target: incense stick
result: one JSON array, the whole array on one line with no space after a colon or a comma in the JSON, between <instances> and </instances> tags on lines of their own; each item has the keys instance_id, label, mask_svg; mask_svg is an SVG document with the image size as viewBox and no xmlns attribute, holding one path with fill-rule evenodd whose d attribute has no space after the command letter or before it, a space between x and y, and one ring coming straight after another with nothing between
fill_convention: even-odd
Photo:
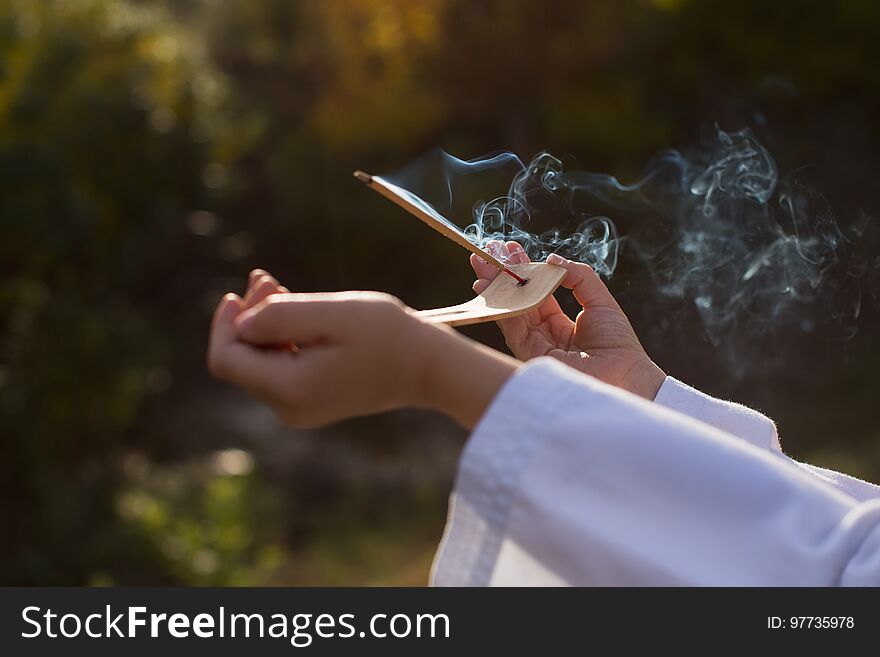
<instances>
[{"instance_id":1,"label":"incense stick","mask_svg":"<svg viewBox=\"0 0 880 657\"><path fill-rule=\"evenodd\" d=\"M353 175L358 180L364 183L369 187L419 219L444 236L478 256L501 271L516 279L519 285L524 285L529 281L514 273L502 262L473 243L453 224L422 199L408 191L389 182L380 177L367 174L361 171L355 171Z\"/></svg>"}]
</instances>

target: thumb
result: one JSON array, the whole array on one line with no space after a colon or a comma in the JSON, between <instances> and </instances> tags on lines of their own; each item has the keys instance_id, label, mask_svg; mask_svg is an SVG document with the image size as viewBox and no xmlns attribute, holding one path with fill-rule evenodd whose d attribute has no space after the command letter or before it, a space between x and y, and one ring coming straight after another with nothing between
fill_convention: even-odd
<instances>
[{"instance_id":1,"label":"thumb","mask_svg":"<svg viewBox=\"0 0 880 657\"><path fill-rule=\"evenodd\" d=\"M334 299L332 295L296 294L287 293L270 296L256 306L241 313L235 321L236 330L240 339L255 345L276 345L290 342L299 343L312 343L332 337L340 332L351 322L350 305L343 299Z\"/></svg>"},{"instance_id":2,"label":"thumb","mask_svg":"<svg viewBox=\"0 0 880 657\"><path fill-rule=\"evenodd\" d=\"M571 289L578 303L585 308L592 306L611 306L619 309L618 304L604 283L591 267L586 264L569 260L557 254L551 254L545 261L549 264L563 267L568 272L561 284L564 288Z\"/></svg>"}]
</instances>

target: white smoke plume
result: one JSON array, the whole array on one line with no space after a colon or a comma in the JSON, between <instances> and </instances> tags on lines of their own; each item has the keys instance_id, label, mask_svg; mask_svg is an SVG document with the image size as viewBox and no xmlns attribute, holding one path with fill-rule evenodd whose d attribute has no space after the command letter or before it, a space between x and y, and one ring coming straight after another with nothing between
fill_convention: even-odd
<instances>
[{"instance_id":1,"label":"white smoke plume","mask_svg":"<svg viewBox=\"0 0 880 657\"><path fill-rule=\"evenodd\" d=\"M747 128L733 133L717 129L709 142L691 154L669 149L651 160L640 180L627 185L610 175L571 169L548 153L540 153L527 164L508 151L465 162L442 151L431 153L388 179L426 200L437 211L453 218L457 203L468 202L469 223L458 228L473 242L482 246L495 239L520 241L533 261L541 261L553 252L586 263L607 279L614 274L622 250L634 258L630 269L648 272L660 295L690 305L699 316L712 343L719 347L735 334L762 335L779 328L811 334L819 323L833 324L836 338L852 338L865 297L875 296L880 257L872 246L865 257L863 237L868 221L842 229L821 194L791 177L781 179L774 159ZM473 200L478 178L507 188L486 200ZM626 236L620 237L617 225L627 225Z\"/></svg>"}]
</instances>

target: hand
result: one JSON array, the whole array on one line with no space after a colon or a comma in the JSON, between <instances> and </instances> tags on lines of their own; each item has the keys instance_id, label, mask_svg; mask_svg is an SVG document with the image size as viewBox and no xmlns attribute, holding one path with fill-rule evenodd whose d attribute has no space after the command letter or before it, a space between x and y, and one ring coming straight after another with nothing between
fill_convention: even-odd
<instances>
[{"instance_id":1,"label":"hand","mask_svg":"<svg viewBox=\"0 0 880 657\"><path fill-rule=\"evenodd\" d=\"M421 323L406 313L402 305L391 297L375 293L347 293L307 295L271 292L248 309L244 300L230 293L220 303L214 317L209 352L209 367L216 376L235 382L275 410L284 422L301 427L322 425L336 420L422 402L421 391L424 366Z\"/></svg>"},{"instance_id":2,"label":"hand","mask_svg":"<svg viewBox=\"0 0 880 657\"><path fill-rule=\"evenodd\" d=\"M539 308L524 315L502 320L498 324L512 353L521 361L542 356L550 356L584 373L653 401L665 378L665 373L653 363L644 350L626 316L597 274L588 265L567 260L553 253L546 262L564 267L568 272L561 285L571 290L583 309L574 322L564 313L555 297L550 295ZM494 241L488 244L492 254L513 264L529 263L528 257L519 243ZM473 289L480 294L500 272L476 255L472 255L470 262L477 276Z\"/></svg>"},{"instance_id":3,"label":"hand","mask_svg":"<svg viewBox=\"0 0 880 657\"><path fill-rule=\"evenodd\" d=\"M214 375L237 384L274 409L284 423L299 427L314 427L342 419L410 405L430 407L445 412L469 428L474 425L508 376L514 371L517 362L442 327L421 322L399 301L385 294L365 292L314 294L290 294L265 272L253 273L244 300L232 293L225 296L215 312L209 344L208 365ZM469 376L474 367L480 370L480 377Z\"/></svg>"}]
</instances>

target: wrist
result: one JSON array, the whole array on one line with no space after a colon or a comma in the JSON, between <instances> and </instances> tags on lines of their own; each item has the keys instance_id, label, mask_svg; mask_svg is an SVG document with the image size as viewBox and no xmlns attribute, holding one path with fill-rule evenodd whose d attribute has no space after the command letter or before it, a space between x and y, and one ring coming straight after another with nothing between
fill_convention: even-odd
<instances>
[{"instance_id":1,"label":"wrist","mask_svg":"<svg viewBox=\"0 0 880 657\"><path fill-rule=\"evenodd\" d=\"M420 325L416 343L421 363L420 371L413 388L414 399L411 404L441 412L456 420L467 428L472 428L483 414L497 393L520 363L514 359L474 341L443 325L430 324L418 320Z\"/></svg>"},{"instance_id":2,"label":"wrist","mask_svg":"<svg viewBox=\"0 0 880 657\"><path fill-rule=\"evenodd\" d=\"M449 409L442 408L442 402L445 397L443 389L450 377L450 373L445 372L445 361L451 352L459 349L455 339L458 335L445 325L428 323L411 316L409 320L412 324L415 337L410 341L411 348L407 350L409 356L414 356L415 364L413 375L405 385L408 405L445 412Z\"/></svg>"},{"instance_id":3,"label":"wrist","mask_svg":"<svg viewBox=\"0 0 880 657\"><path fill-rule=\"evenodd\" d=\"M647 359L638 364L631 373L626 389L631 392L650 401L654 400L666 378L665 372L658 367L653 361Z\"/></svg>"}]
</instances>

